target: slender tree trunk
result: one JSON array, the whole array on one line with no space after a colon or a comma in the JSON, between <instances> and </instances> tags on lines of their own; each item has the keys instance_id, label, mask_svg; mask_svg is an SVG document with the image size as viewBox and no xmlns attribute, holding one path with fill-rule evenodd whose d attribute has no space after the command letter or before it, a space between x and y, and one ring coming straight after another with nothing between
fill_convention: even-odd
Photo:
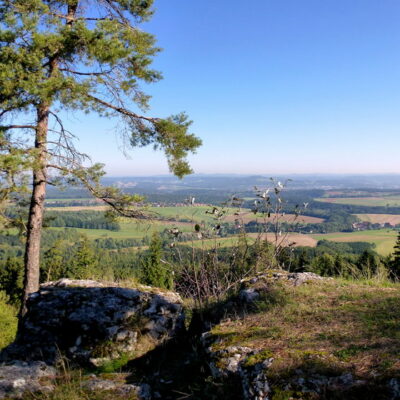
<instances>
[{"instance_id":1,"label":"slender tree trunk","mask_svg":"<svg viewBox=\"0 0 400 400\"><path fill-rule=\"evenodd\" d=\"M45 198L46 194L47 172L47 142L48 128L50 109L50 102L43 102L37 108L37 119L35 143L36 157L36 162L33 169L33 185L27 229L27 236L25 250L25 270L23 296L20 314L21 319L25 315L27 310L26 306L27 300L30 294L39 290L40 266L40 250ZM73 24L79 1L77 0L70 3L67 11L68 19L65 25L70 26ZM50 64L48 77L51 78L58 69L58 56L54 55L50 60Z\"/></svg>"},{"instance_id":2,"label":"slender tree trunk","mask_svg":"<svg viewBox=\"0 0 400 400\"><path fill-rule=\"evenodd\" d=\"M23 300L21 310L21 317L26 313L26 302L30 294L37 291L39 287L40 259L40 250L42 226L44 210L44 204L46 192L47 171L46 148L49 114L49 105L42 104L37 107L37 122L35 142L35 149L37 152L36 164L33 171L33 184L27 229L27 235L25 253L25 271Z\"/></svg>"}]
</instances>

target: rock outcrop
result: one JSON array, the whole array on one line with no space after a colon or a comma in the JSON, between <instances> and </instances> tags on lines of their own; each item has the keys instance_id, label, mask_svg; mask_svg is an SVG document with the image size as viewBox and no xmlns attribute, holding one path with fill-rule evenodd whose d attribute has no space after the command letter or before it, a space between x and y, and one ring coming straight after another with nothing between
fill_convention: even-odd
<instances>
[{"instance_id":1,"label":"rock outcrop","mask_svg":"<svg viewBox=\"0 0 400 400\"><path fill-rule=\"evenodd\" d=\"M18 398L22 397L24 393L28 392L32 393L39 392L48 392L54 390L53 381L56 375L56 370L43 362L37 361L30 363L15 361L7 365L0 366L0 399L7 398Z\"/></svg>"},{"instance_id":2,"label":"rock outcrop","mask_svg":"<svg viewBox=\"0 0 400 400\"><path fill-rule=\"evenodd\" d=\"M284 271L269 271L265 273L261 273L254 277L247 279L242 282L242 288L239 294L239 299L245 303L251 303L257 301L262 293L269 290L268 289L271 285L278 282L284 285L299 286L308 282L330 280L333 278L326 278L311 272L291 273Z\"/></svg>"},{"instance_id":3,"label":"rock outcrop","mask_svg":"<svg viewBox=\"0 0 400 400\"><path fill-rule=\"evenodd\" d=\"M53 366L60 356L69 358L73 365L91 366L100 366L122 357L131 358L139 356L177 334L183 327L184 318L181 299L178 294L147 287L140 287L136 289L107 285L93 281L63 279L41 285L40 290L30 296L27 306L28 311L24 319L16 341L1 354L2 360L22 360L26 361L41 360Z\"/></svg>"},{"instance_id":4,"label":"rock outcrop","mask_svg":"<svg viewBox=\"0 0 400 400\"><path fill-rule=\"evenodd\" d=\"M211 372L214 378L227 378L232 377L240 381L244 400L269 400L270 386L267 377L267 371L273 360L269 355L264 352L247 347L241 346L230 346L222 348L215 347L214 338L209 332L202 335L202 342Z\"/></svg>"},{"instance_id":5,"label":"rock outcrop","mask_svg":"<svg viewBox=\"0 0 400 400\"><path fill-rule=\"evenodd\" d=\"M132 398L132 394L137 400L151 400L152 396L150 386L146 384L137 385L124 383L117 379L116 380L108 379L104 379L97 376L93 375L88 377L81 383L82 388L86 389L87 391L97 393L101 392L105 392L112 393L112 397L115 398L115 396L122 396L128 399Z\"/></svg>"}]
</instances>

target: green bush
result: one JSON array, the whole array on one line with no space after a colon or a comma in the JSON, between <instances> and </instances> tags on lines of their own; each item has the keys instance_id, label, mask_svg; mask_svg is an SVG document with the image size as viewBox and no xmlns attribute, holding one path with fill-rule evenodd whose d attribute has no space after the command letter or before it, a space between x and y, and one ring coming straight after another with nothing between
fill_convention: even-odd
<instances>
[{"instance_id":1,"label":"green bush","mask_svg":"<svg viewBox=\"0 0 400 400\"><path fill-rule=\"evenodd\" d=\"M16 308L8 304L9 298L4 291L0 291L0 345L0 350L5 347L13 341L16 333L17 327L17 312Z\"/></svg>"}]
</instances>

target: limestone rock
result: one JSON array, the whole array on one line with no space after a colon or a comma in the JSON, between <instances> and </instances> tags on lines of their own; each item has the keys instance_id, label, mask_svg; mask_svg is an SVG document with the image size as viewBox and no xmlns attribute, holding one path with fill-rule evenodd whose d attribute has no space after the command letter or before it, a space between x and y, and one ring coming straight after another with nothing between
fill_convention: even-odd
<instances>
[{"instance_id":1,"label":"limestone rock","mask_svg":"<svg viewBox=\"0 0 400 400\"><path fill-rule=\"evenodd\" d=\"M240 299L246 303L251 303L255 301L259 298L260 295L258 291L254 288L247 288L249 289L245 289L241 290L239 295Z\"/></svg>"},{"instance_id":2,"label":"limestone rock","mask_svg":"<svg viewBox=\"0 0 400 400\"><path fill-rule=\"evenodd\" d=\"M129 396L133 394L136 395L139 400L150 400L152 396L150 386L146 384L135 385L122 382L105 379L96 376L92 376L82 382L82 387L89 391L97 392L106 391L111 393L115 395L124 396L124 395Z\"/></svg>"},{"instance_id":3,"label":"limestone rock","mask_svg":"<svg viewBox=\"0 0 400 400\"><path fill-rule=\"evenodd\" d=\"M20 398L25 392L29 392L33 393L38 392L47 392L53 390L53 386L52 382L56 375L56 370L42 362L38 361L29 363L15 361L9 364L0 364L0 399L7 398Z\"/></svg>"},{"instance_id":4,"label":"limestone rock","mask_svg":"<svg viewBox=\"0 0 400 400\"><path fill-rule=\"evenodd\" d=\"M251 348L242 346L229 346L225 348L215 350L209 340L213 340L209 332L202 335L202 342L208 358L208 363L213 376L217 378L220 377L226 377L233 375L240 380L242 387L244 400L269 400L270 388L266 374L268 369L274 360L271 358L256 357L261 354L259 350L255 350Z\"/></svg>"},{"instance_id":5,"label":"limestone rock","mask_svg":"<svg viewBox=\"0 0 400 400\"><path fill-rule=\"evenodd\" d=\"M142 287L135 289L103 284L95 281L63 279L41 285L40 290L30 296L27 306L28 310L17 338L1 355L2 360L22 360L26 361L41 360L53 365L61 355L78 365L93 365L98 366L123 356L134 354L138 356L176 335L183 327L184 318L181 299L178 294L171 292L162 292L149 287Z\"/></svg>"},{"instance_id":6,"label":"limestone rock","mask_svg":"<svg viewBox=\"0 0 400 400\"><path fill-rule=\"evenodd\" d=\"M298 286L310 281L317 281L330 280L333 278L327 278L311 272L290 273L286 271L274 270L276 271L269 271L265 273L261 273L254 277L244 282L251 285L256 285L262 283L271 283L279 281L283 283L287 283L294 286Z\"/></svg>"}]
</instances>

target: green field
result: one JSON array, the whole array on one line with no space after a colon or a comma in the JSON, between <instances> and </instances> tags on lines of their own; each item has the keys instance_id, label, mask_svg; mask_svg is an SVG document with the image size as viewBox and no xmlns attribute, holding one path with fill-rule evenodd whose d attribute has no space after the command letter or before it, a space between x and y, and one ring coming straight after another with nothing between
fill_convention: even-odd
<instances>
[{"instance_id":1,"label":"green field","mask_svg":"<svg viewBox=\"0 0 400 400\"><path fill-rule=\"evenodd\" d=\"M179 245L185 245L190 246L196 248L208 249L219 248L232 247L237 245L238 243L238 237L236 236L231 236L229 237L199 240L184 242L180 242ZM254 242L254 239L250 238L250 242Z\"/></svg>"},{"instance_id":2,"label":"green field","mask_svg":"<svg viewBox=\"0 0 400 400\"><path fill-rule=\"evenodd\" d=\"M186 220L198 223L203 222L211 222L216 221L212 214L206 213L206 211L211 212L213 208L212 206L171 206L169 207L150 207L149 210L154 214L154 218L170 219L179 220L185 219ZM232 213L237 210L231 209L226 209L228 213Z\"/></svg>"},{"instance_id":3,"label":"green field","mask_svg":"<svg viewBox=\"0 0 400 400\"><path fill-rule=\"evenodd\" d=\"M172 227L178 227L183 232L192 232L193 228L190 224L174 223L167 224L159 221L149 222L133 222L120 222L121 229L118 231L114 231L103 229L93 229L71 228L89 237L89 239L94 240L98 238L103 238L107 237L115 239L125 239L129 238L136 239L140 239L146 236L151 236L152 232L156 231L160 232ZM60 230L69 229L61 227L62 228L47 228L53 230Z\"/></svg>"},{"instance_id":4,"label":"green field","mask_svg":"<svg viewBox=\"0 0 400 400\"><path fill-rule=\"evenodd\" d=\"M341 232L325 234L305 235L301 235L307 238L311 238L317 240L327 240L337 242L366 242L375 244L375 250L380 254L384 256L388 255L393 252L393 248L397 237L397 231L385 229L364 231L345 233ZM237 244L237 236L232 236L232 237L202 240L191 242L184 242L187 244L197 248L212 248L217 246L220 247L229 247ZM309 246L309 244L300 240L298 245ZM249 237L250 241L254 240L250 233Z\"/></svg>"},{"instance_id":5,"label":"green field","mask_svg":"<svg viewBox=\"0 0 400 400\"><path fill-rule=\"evenodd\" d=\"M338 242L363 242L374 243L376 246L375 250L382 255L387 255L393 252L393 248L395 243L398 232L393 230L382 229L380 230L371 230L355 232L345 233L340 232L336 233L309 235L318 240L328 240Z\"/></svg>"},{"instance_id":6,"label":"green field","mask_svg":"<svg viewBox=\"0 0 400 400\"><path fill-rule=\"evenodd\" d=\"M97 201L100 202L100 200L97 200L93 197L89 197L91 198L46 198L46 203L58 202L62 203L77 202L93 202Z\"/></svg>"},{"instance_id":7,"label":"green field","mask_svg":"<svg viewBox=\"0 0 400 400\"><path fill-rule=\"evenodd\" d=\"M216 221L215 215L210 213L215 206L210 206L202 205L200 206L179 206L157 207L148 207L147 209L150 213L152 218L155 220L160 219L181 220L185 220L196 223L204 222L207 223ZM63 212L89 210L96 211L105 211L108 207L99 203L99 205L87 206L50 207L46 210L51 211ZM237 211L237 209L231 208L225 208L225 216L231 215ZM223 209L218 207L218 211Z\"/></svg>"},{"instance_id":8,"label":"green field","mask_svg":"<svg viewBox=\"0 0 400 400\"><path fill-rule=\"evenodd\" d=\"M328 198L316 198L315 201L336 204L354 205L365 206L375 206L400 207L400 195L395 195L393 196L369 197L354 197L334 198L336 197Z\"/></svg>"}]
</instances>

